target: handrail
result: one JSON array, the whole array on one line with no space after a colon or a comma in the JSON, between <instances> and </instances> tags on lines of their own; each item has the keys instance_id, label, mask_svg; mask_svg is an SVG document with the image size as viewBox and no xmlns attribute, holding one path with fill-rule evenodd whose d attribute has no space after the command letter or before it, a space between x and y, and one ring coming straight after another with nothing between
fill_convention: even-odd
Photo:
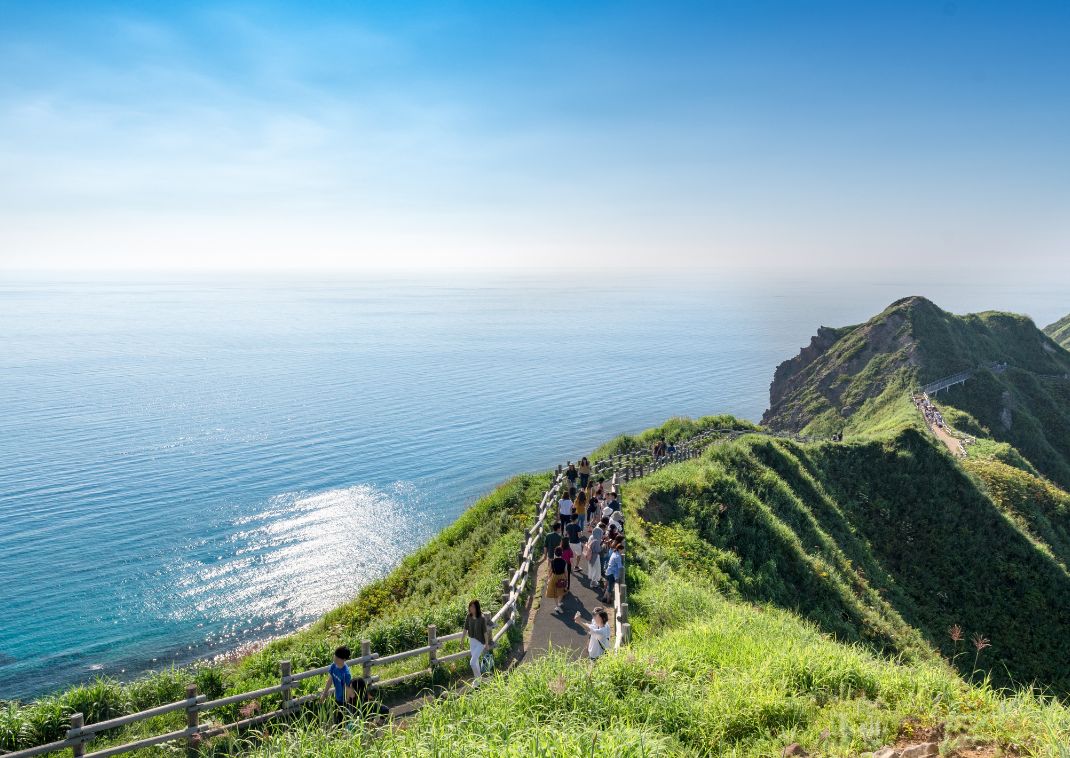
<instances>
[{"instance_id":1,"label":"handrail","mask_svg":"<svg viewBox=\"0 0 1070 758\"><path fill-rule=\"evenodd\" d=\"M287 715L317 698L317 694L293 696L294 684L312 677L325 675L331 666L323 666L292 674L290 661L280 661L280 684L210 700L197 693L196 685L188 685L186 699L85 726L82 713L71 714L70 726L65 739L4 754L4 758L28 758L69 749L76 758L104 758L171 741L186 740L191 749L201 739ZM347 664L361 667L362 676L371 688L385 688L426 674L445 663L466 658L470 653L463 651L440 657L435 656L445 643L463 640L463 631L438 637L436 626L430 625L427 644L410 650L384 655L371 652L369 640L362 641L360 656L350 659ZM532 574L539 564L536 552L539 541L551 522L550 515L565 481L563 466L558 465L549 486L540 500L533 526L527 530L524 547L518 554L518 568L503 583L502 606L488 620L493 645L498 643L518 621L518 606ZM591 470L612 471L611 486L615 491L622 483L652 473L669 464L697 457L702 443L715 437L747 435L753 430L724 429L704 431L680 443L674 453L654 460L648 450L635 450L598 460ZM85 744L104 731L176 711L186 711L187 728L88 753ZM199 724L200 713L225 706L276 694L282 694L281 708L226 724ZM429 656L429 667L382 681L371 673L373 668L420 655ZM614 619L617 649L630 640L625 584L619 583L614 592Z\"/></svg>"}]
</instances>

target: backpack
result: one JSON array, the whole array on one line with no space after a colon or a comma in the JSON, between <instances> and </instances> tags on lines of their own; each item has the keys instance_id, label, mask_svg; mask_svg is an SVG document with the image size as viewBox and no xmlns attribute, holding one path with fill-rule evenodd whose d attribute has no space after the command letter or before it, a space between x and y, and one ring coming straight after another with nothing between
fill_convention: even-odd
<instances>
[{"instance_id":1,"label":"backpack","mask_svg":"<svg viewBox=\"0 0 1070 758\"><path fill-rule=\"evenodd\" d=\"M485 675L493 671L495 665L495 661L493 653L486 649L480 656L478 662L481 673Z\"/></svg>"}]
</instances>

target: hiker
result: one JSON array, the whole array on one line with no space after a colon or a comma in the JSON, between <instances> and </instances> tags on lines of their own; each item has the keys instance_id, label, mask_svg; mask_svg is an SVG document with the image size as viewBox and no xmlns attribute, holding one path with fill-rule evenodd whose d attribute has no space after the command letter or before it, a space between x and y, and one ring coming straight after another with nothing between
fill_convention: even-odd
<instances>
[{"instance_id":1,"label":"hiker","mask_svg":"<svg viewBox=\"0 0 1070 758\"><path fill-rule=\"evenodd\" d=\"M602 532L601 546L598 552L598 576L602 576L606 574L606 565L609 561L609 518L602 518L598 523L598 527Z\"/></svg>"},{"instance_id":2,"label":"hiker","mask_svg":"<svg viewBox=\"0 0 1070 758\"><path fill-rule=\"evenodd\" d=\"M355 696L355 692L352 686L352 674L347 662L351 656L351 652L349 648L343 645L335 649L334 660L328 669L326 682L319 699L325 700L333 685L336 707L334 717L335 723L341 723L347 715L356 711L355 707L351 702Z\"/></svg>"},{"instance_id":3,"label":"hiker","mask_svg":"<svg viewBox=\"0 0 1070 758\"><path fill-rule=\"evenodd\" d=\"M566 479L568 480L570 489L574 489L578 475L578 472L575 465L570 462L565 472Z\"/></svg>"},{"instance_id":4,"label":"hiker","mask_svg":"<svg viewBox=\"0 0 1070 758\"><path fill-rule=\"evenodd\" d=\"M365 715L374 719L387 718L390 714L390 710L374 697L366 681L362 677L358 677L353 680L353 687L355 695L355 707Z\"/></svg>"},{"instance_id":5,"label":"hiker","mask_svg":"<svg viewBox=\"0 0 1070 758\"><path fill-rule=\"evenodd\" d=\"M590 536L584 548L584 554L587 560L586 574L592 588L600 585L602 579L601 560L602 543L604 531L599 522L592 521L593 525Z\"/></svg>"},{"instance_id":6,"label":"hiker","mask_svg":"<svg viewBox=\"0 0 1070 758\"><path fill-rule=\"evenodd\" d=\"M562 543L562 525L559 521L555 521L552 527L552 531L544 537L544 546L548 565L553 559L555 549L559 547Z\"/></svg>"},{"instance_id":7,"label":"hiker","mask_svg":"<svg viewBox=\"0 0 1070 758\"><path fill-rule=\"evenodd\" d=\"M566 564L566 593L571 593L571 583L573 571L572 561L575 554L567 540L561 547L561 556Z\"/></svg>"},{"instance_id":8,"label":"hiker","mask_svg":"<svg viewBox=\"0 0 1070 758\"><path fill-rule=\"evenodd\" d=\"M598 519L601 510L600 499L594 498L589 501L586 511L586 516L584 525L586 529L587 526L593 527Z\"/></svg>"},{"instance_id":9,"label":"hiker","mask_svg":"<svg viewBox=\"0 0 1070 758\"><path fill-rule=\"evenodd\" d=\"M468 639L470 651L470 664L473 675L473 686L479 688L481 681L480 657L489 644L490 640L487 622L482 612L478 599L472 599L468 605L468 611L464 621L462 636L462 645L464 639Z\"/></svg>"},{"instance_id":10,"label":"hiker","mask_svg":"<svg viewBox=\"0 0 1070 758\"><path fill-rule=\"evenodd\" d=\"M594 493L600 498L604 497L605 493L604 488L605 480L605 476L598 477L596 488Z\"/></svg>"},{"instance_id":11,"label":"hiker","mask_svg":"<svg viewBox=\"0 0 1070 758\"><path fill-rule=\"evenodd\" d=\"M584 489L587 487L590 480L591 470L591 466L589 460L584 456L580 461L578 470L579 476L579 488Z\"/></svg>"},{"instance_id":12,"label":"hiker","mask_svg":"<svg viewBox=\"0 0 1070 758\"><path fill-rule=\"evenodd\" d=\"M589 500L588 495L583 489L577 495L573 504L574 521L580 522L580 525L582 529L582 520L586 518L586 511Z\"/></svg>"},{"instance_id":13,"label":"hiker","mask_svg":"<svg viewBox=\"0 0 1070 758\"><path fill-rule=\"evenodd\" d=\"M570 489L570 492L562 496L558 503L559 511L559 519L562 524L566 524L573 519L574 510L573 497L575 497L575 491Z\"/></svg>"},{"instance_id":14,"label":"hiker","mask_svg":"<svg viewBox=\"0 0 1070 758\"><path fill-rule=\"evenodd\" d=\"M583 542L581 534L582 529L580 523L573 521L568 524L563 528L566 536L565 542L570 548L572 554L576 557L577 561L576 568L579 569L578 560L583 546Z\"/></svg>"},{"instance_id":15,"label":"hiker","mask_svg":"<svg viewBox=\"0 0 1070 758\"><path fill-rule=\"evenodd\" d=\"M567 575L567 566L562 554L562 547L557 547L554 551L554 557L551 561L546 593L546 597L556 599L555 612L561 609L561 602L567 591L568 580Z\"/></svg>"},{"instance_id":16,"label":"hiker","mask_svg":"<svg viewBox=\"0 0 1070 758\"><path fill-rule=\"evenodd\" d=\"M622 582L624 574L623 565L623 548L619 541L611 543L610 553L606 569L606 586L605 597L602 602L613 603L614 585Z\"/></svg>"},{"instance_id":17,"label":"hiker","mask_svg":"<svg viewBox=\"0 0 1070 758\"><path fill-rule=\"evenodd\" d=\"M588 645L588 656L592 662L608 651L610 638L609 615L605 608L597 607L593 613L592 621L586 625L590 639ZM582 617L578 611L573 618L578 623L582 623Z\"/></svg>"}]
</instances>

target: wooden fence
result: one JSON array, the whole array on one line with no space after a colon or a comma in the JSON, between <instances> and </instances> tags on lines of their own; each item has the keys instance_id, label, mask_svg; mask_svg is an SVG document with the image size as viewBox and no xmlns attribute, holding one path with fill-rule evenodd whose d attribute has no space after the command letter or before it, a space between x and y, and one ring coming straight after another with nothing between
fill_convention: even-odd
<instances>
[{"instance_id":1,"label":"wooden fence","mask_svg":"<svg viewBox=\"0 0 1070 758\"><path fill-rule=\"evenodd\" d=\"M319 692L294 697L295 684L310 678L326 676L329 666L293 673L290 661L280 661L279 683L269 687L209 700L192 685L188 685L185 699L135 713L87 725L81 713L70 715L70 727L63 740L3 754L5 758L27 758L70 749L75 757L104 758L168 742L185 741L192 753L202 740L293 714L319 697ZM518 565L509 579L502 581L502 606L488 620L494 645L498 644L518 622L526 591L536 581L543 535L557 515L557 499L566 485L563 466L558 465L550 486L542 496L533 526L527 530L524 548L518 555ZM434 625L427 628L427 645L385 656L372 651L370 641L362 640L360 655L347 662L352 668L360 668L362 677L373 689L389 687L432 673L437 666L469 657L468 650L439 657L438 652L448 642L462 640L463 632L439 636ZM612 488L653 472L668 464L696 457L704 445L715 438L743 434L738 430L708 430L679 445L674 453L655 460L647 449L613 456L596 462L591 475L611 475ZM86 753L86 745L103 733L144 720L181 711L187 716L185 728ZM201 723L201 715L211 710L275 695L282 697L278 709L225 724ZM615 586L614 601L615 648L630 640L626 583L622 582ZM421 656L427 656L427 667L383 681L374 674L374 668Z\"/></svg>"}]
</instances>

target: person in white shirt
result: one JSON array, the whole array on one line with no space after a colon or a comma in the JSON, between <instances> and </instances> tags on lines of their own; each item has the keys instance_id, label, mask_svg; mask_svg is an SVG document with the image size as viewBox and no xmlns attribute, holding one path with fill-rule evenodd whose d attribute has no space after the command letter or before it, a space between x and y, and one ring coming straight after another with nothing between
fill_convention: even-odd
<instances>
[{"instance_id":1,"label":"person in white shirt","mask_svg":"<svg viewBox=\"0 0 1070 758\"><path fill-rule=\"evenodd\" d=\"M559 501L559 507L560 521L564 524L569 523L572 519L574 508L573 502L569 494L565 494Z\"/></svg>"},{"instance_id":2,"label":"person in white shirt","mask_svg":"<svg viewBox=\"0 0 1070 758\"><path fill-rule=\"evenodd\" d=\"M594 661L609 650L610 631L609 624L609 615L603 607L594 608L592 621L586 624L589 636L588 653L590 660ZM582 622L581 614L577 612L574 617L575 622Z\"/></svg>"}]
</instances>

